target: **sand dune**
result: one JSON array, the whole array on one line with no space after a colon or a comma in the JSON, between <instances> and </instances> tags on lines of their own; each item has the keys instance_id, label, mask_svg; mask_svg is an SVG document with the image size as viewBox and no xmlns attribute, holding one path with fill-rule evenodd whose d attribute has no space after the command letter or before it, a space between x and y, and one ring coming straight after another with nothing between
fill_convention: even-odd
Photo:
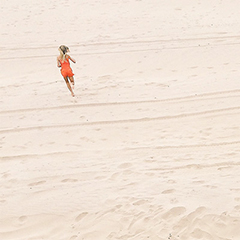
<instances>
[{"instance_id":1,"label":"sand dune","mask_svg":"<svg viewBox=\"0 0 240 240\"><path fill-rule=\"evenodd\" d=\"M109 1L87 0L51 1L8 0L1 4L0 25L1 96L0 105L0 239L9 240L115 240L119 239L132 240L240 240L240 179L239 174L240 122L239 43L239 14L237 1L225 2L220 0L206 1L177 1L141 0ZM78 64L71 64L75 74L75 99L71 96L56 66L57 49L60 44L67 44Z\"/></svg>"}]
</instances>

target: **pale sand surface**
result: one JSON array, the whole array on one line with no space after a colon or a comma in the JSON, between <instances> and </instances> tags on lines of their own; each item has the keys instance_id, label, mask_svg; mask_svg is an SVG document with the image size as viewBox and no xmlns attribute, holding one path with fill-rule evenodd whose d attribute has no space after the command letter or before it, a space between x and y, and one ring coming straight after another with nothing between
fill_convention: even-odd
<instances>
[{"instance_id":1,"label":"pale sand surface","mask_svg":"<svg viewBox=\"0 0 240 240\"><path fill-rule=\"evenodd\" d=\"M0 7L0 96L0 240L7 240L124 240L196 240L240 240L240 125L240 29L239 0L224 1L220 0L185 0L181 1L147 0L64 0L37 0L2 0ZM71 64L75 74L76 85L75 89L76 97L72 98L56 66L57 49L60 44L67 44L78 64Z\"/></svg>"}]
</instances>

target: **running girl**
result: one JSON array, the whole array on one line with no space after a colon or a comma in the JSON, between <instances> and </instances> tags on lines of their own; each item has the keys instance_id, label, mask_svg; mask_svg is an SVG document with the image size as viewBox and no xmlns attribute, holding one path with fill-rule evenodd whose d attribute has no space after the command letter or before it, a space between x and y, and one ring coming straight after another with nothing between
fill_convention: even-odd
<instances>
[{"instance_id":1,"label":"running girl","mask_svg":"<svg viewBox=\"0 0 240 240\"><path fill-rule=\"evenodd\" d=\"M73 76L74 76L72 69L71 69L69 60L70 60L74 63L76 63L76 61L70 57L67 53L71 51L69 49L67 46L61 45L58 49L60 53L60 54L57 58L57 65L60 69L61 67L61 73L67 85L67 86L71 93L74 98L74 91L73 93L74 84L74 80Z\"/></svg>"}]
</instances>

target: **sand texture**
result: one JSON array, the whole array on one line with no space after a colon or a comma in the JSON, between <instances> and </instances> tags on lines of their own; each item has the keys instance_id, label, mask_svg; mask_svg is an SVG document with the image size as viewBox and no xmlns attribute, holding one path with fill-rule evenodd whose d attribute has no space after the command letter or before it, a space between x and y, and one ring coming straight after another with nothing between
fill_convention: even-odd
<instances>
[{"instance_id":1,"label":"sand texture","mask_svg":"<svg viewBox=\"0 0 240 240\"><path fill-rule=\"evenodd\" d=\"M2 0L0 6L0 159L0 240L240 240L240 234L240 40L240 27L239 0L224 1L220 0L117 0L38 0ZM70 64L75 74L75 98L70 94L56 64L58 48L62 43L70 47L70 54L78 63Z\"/></svg>"}]
</instances>

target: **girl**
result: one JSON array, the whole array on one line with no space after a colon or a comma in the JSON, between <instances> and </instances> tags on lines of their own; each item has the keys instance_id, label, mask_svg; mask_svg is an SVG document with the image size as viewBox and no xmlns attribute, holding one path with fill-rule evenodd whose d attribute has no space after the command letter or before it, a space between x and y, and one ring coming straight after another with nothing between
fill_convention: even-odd
<instances>
[{"instance_id":1,"label":"girl","mask_svg":"<svg viewBox=\"0 0 240 240\"><path fill-rule=\"evenodd\" d=\"M73 77L74 75L70 66L69 60L70 60L74 63L76 63L76 61L70 57L67 53L71 51L69 49L67 46L61 45L58 49L60 53L60 54L57 58L57 65L60 69L61 66L61 73L67 85L67 86L71 93L74 98L73 87L74 89L74 79ZM71 86L70 84L71 82Z\"/></svg>"}]
</instances>

